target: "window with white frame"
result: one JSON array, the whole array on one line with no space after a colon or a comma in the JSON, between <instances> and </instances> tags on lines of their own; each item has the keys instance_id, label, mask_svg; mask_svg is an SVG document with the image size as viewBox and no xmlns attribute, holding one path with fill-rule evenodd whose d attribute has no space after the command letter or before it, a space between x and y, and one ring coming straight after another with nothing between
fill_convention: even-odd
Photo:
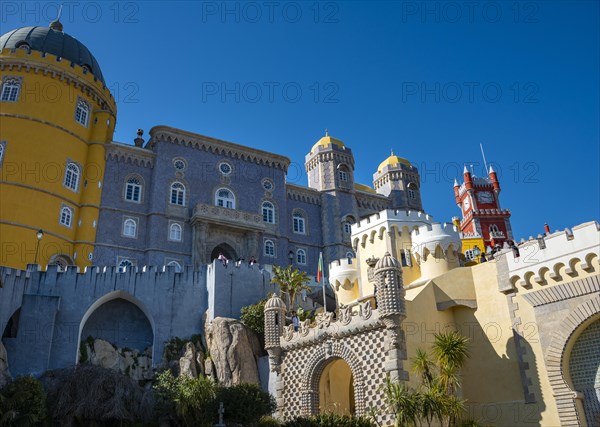
<instances>
[{"instance_id":1,"label":"window with white frame","mask_svg":"<svg viewBox=\"0 0 600 427\"><path fill-rule=\"evenodd\" d=\"M182 183L178 182L171 183L170 198L170 203L176 205L185 206L185 200L186 188Z\"/></svg>"},{"instance_id":2,"label":"window with white frame","mask_svg":"<svg viewBox=\"0 0 600 427\"><path fill-rule=\"evenodd\" d=\"M262 207L263 222L271 224L275 224L275 210L274 205L270 202L263 202Z\"/></svg>"},{"instance_id":3,"label":"window with white frame","mask_svg":"<svg viewBox=\"0 0 600 427\"><path fill-rule=\"evenodd\" d=\"M59 224L69 228L71 228L72 225L74 212L72 208L65 206L63 206L60 211L59 222Z\"/></svg>"},{"instance_id":4,"label":"window with white frame","mask_svg":"<svg viewBox=\"0 0 600 427\"><path fill-rule=\"evenodd\" d=\"M491 233L498 233L499 231L498 226L495 224L491 224L489 227L490 234Z\"/></svg>"},{"instance_id":5,"label":"window with white frame","mask_svg":"<svg viewBox=\"0 0 600 427\"><path fill-rule=\"evenodd\" d=\"M467 261L471 261L475 259L474 251L471 249L467 250L466 250L464 254Z\"/></svg>"},{"instance_id":6,"label":"window with white frame","mask_svg":"<svg viewBox=\"0 0 600 427\"><path fill-rule=\"evenodd\" d=\"M132 238L136 238L137 234L137 222L135 219L131 218L125 218L123 222L123 226L122 231L123 236Z\"/></svg>"},{"instance_id":7,"label":"window with white frame","mask_svg":"<svg viewBox=\"0 0 600 427\"><path fill-rule=\"evenodd\" d=\"M123 273L123 272L131 270L134 266L134 264L131 260L127 259L122 259L118 264L118 272Z\"/></svg>"},{"instance_id":8,"label":"window with white frame","mask_svg":"<svg viewBox=\"0 0 600 427\"><path fill-rule=\"evenodd\" d=\"M135 177L128 177L125 188L125 199L133 202L140 203L141 201L142 184L140 178L133 176Z\"/></svg>"},{"instance_id":9,"label":"window with white frame","mask_svg":"<svg viewBox=\"0 0 600 427\"><path fill-rule=\"evenodd\" d=\"M78 191L79 182L81 173L78 165L72 162L68 162L66 166L65 171L64 182L64 186L69 189L76 192Z\"/></svg>"},{"instance_id":10,"label":"window with white frame","mask_svg":"<svg viewBox=\"0 0 600 427\"><path fill-rule=\"evenodd\" d=\"M235 196L233 192L225 188L221 188L216 191L215 196L215 205L223 207L233 209L235 209Z\"/></svg>"},{"instance_id":11,"label":"window with white frame","mask_svg":"<svg viewBox=\"0 0 600 427\"><path fill-rule=\"evenodd\" d=\"M267 256L271 257L275 257L275 246L272 240L266 240L264 243L264 255Z\"/></svg>"},{"instance_id":12,"label":"window with white frame","mask_svg":"<svg viewBox=\"0 0 600 427\"><path fill-rule=\"evenodd\" d=\"M300 234L304 234L306 233L305 226L305 219L301 213L297 212L293 214L293 229L294 233Z\"/></svg>"},{"instance_id":13,"label":"window with white frame","mask_svg":"<svg viewBox=\"0 0 600 427\"><path fill-rule=\"evenodd\" d=\"M171 223L169 227L169 240L176 241L182 241L182 228L181 224L177 223Z\"/></svg>"},{"instance_id":14,"label":"window with white frame","mask_svg":"<svg viewBox=\"0 0 600 427\"><path fill-rule=\"evenodd\" d=\"M175 260L168 262L167 266L173 267L175 268L175 272L182 272L182 265L177 261L173 261Z\"/></svg>"},{"instance_id":15,"label":"window with white frame","mask_svg":"<svg viewBox=\"0 0 600 427\"><path fill-rule=\"evenodd\" d=\"M3 81L2 86L2 91L0 96L0 100L4 102L16 102L18 98L20 90L21 84L20 79L16 78L8 78Z\"/></svg>"},{"instance_id":16,"label":"window with white frame","mask_svg":"<svg viewBox=\"0 0 600 427\"><path fill-rule=\"evenodd\" d=\"M1 141L3 142L0 142L0 166L2 166L4 154L5 152L5 142Z\"/></svg>"},{"instance_id":17,"label":"window with white frame","mask_svg":"<svg viewBox=\"0 0 600 427\"><path fill-rule=\"evenodd\" d=\"M343 226L344 231L346 234L350 234L351 232L351 226L352 224L348 221L344 221Z\"/></svg>"},{"instance_id":18,"label":"window with white frame","mask_svg":"<svg viewBox=\"0 0 600 427\"><path fill-rule=\"evenodd\" d=\"M348 180L348 173L344 170L340 170L339 169L338 174L340 181L345 182L349 181Z\"/></svg>"},{"instance_id":19,"label":"window with white frame","mask_svg":"<svg viewBox=\"0 0 600 427\"><path fill-rule=\"evenodd\" d=\"M302 265L306 265L307 258L306 255L306 250L302 249L298 249L296 253L296 259L297 263Z\"/></svg>"},{"instance_id":20,"label":"window with white frame","mask_svg":"<svg viewBox=\"0 0 600 427\"><path fill-rule=\"evenodd\" d=\"M79 98L76 105L75 118L76 122L86 127L87 127L90 113L90 109L89 105L86 101L81 98Z\"/></svg>"}]
</instances>

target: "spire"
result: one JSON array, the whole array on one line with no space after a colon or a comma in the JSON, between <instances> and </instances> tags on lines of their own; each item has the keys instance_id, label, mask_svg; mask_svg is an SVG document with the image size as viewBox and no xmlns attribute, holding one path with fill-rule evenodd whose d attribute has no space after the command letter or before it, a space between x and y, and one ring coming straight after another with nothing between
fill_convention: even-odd
<instances>
[{"instance_id":1,"label":"spire","mask_svg":"<svg viewBox=\"0 0 600 427\"><path fill-rule=\"evenodd\" d=\"M394 156L394 154L393 149L390 149L390 154L391 152L390 156Z\"/></svg>"},{"instance_id":2,"label":"spire","mask_svg":"<svg viewBox=\"0 0 600 427\"><path fill-rule=\"evenodd\" d=\"M325 136L328 136L328 130L326 127L325 132Z\"/></svg>"},{"instance_id":3,"label":"spire","mask_svg":"<svg viewBox=\"0 0 600 427\"><path fill-rule=\"evenodd\" d=\"M469 171L465 163L464 165L463 174L469 173Z\"/></svg>"},{"instance_id":4,"label":"spire","mask_svg":"<svg viewBox=\"0 0 600 427\"><path fill-rule=\"evenodd\" d=\"M49 26L52 29L58 31L63 31L63 26L61 22L60 23L60 18L62 13L62 9L63 5L61 4L58 11L58 14L55 20L52 21Z\"/></svg>"},{"instance_id":5,"label":"spire","mask_svg":"<svg viewBox=\"0 0 600 427\"><path fill-rule=\"evenodd\" d=\"M495 171L490 163L489 170L489 174L494 173Z\"/></svg>"},{"instance_id":6,"label":"spire","mask_svg":"<svg viewBox=\"0 0 600 427\"><path fill-rule=\"evenodd\" d=\"M454 187L458 187L459 185L459 184L456 178L454 180Z\"/></svg>"}]
</instances>

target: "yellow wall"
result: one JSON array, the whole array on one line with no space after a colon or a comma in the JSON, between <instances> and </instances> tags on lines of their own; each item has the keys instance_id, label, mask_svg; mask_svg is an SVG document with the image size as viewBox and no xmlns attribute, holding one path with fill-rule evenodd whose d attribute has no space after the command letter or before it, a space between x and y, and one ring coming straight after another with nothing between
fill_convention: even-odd
<instances>
[{"instance_id":1,"label":"yellow wall","mask_svg":"<svg viewBox=\"0 0 600 427\"><path fill-rule=\"evenodd\" d=\"M20 49L15 52L5 49L0 56L6 64L22 64L28 67L5 67L0 76L20 77L22 81L19 96L16 102L1 102L0 127L0 140L6 142L4 157L0 170L0 193L2 197L0 205L0 264L16 268L24 268L35 260L37 243L36 230L43 229L44 236L39 245L38 264L45 266L54 255L63 254L69 256L80 267L92 265L87 256L93 252L100 201L105 164L104 145L112 141L116 117L116 106L109 90L77 66L73 67L66 61L57 62L53 54L42 58L39 52L28 53ZM72 191L63 185L67 160L80 165L81 173L78 190ZM78 98L85 99L92 109L87 127L75 122L75 111ZM69 229L59 224L60 209L63 204L75 210L72 225ZM36 67L55 71L49 73L35 72Z\"/></svg>"},{"instance_id":2,"label":"yellow wall","mask_svg":"<svg viewBox=\"0 0 600 427\"><path fill-rule=\"evenodd\" d=\"M321 376L319 386L319 404L321 413L333 413L343 415L349 415L354 414L354 391L352 385L353 378L350 368L346 362L340 359L336 359L328 364L325 368Z\"/></svg>"}]
</instances>

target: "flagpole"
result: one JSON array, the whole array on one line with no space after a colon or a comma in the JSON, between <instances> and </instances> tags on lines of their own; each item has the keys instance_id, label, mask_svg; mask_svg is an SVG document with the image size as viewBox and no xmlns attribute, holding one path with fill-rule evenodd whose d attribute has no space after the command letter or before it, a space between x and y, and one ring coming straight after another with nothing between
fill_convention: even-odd
<instances>
[{"instance_id":1,"label":"flagpole","mask_svg":"<svg viewBox=\"0 0 600 427\"><path fill-rule=\"evenodd\" d=\"M323 277L323 287L322 285L323 294L324 312L327 312L326 301L325 285L326 279L324 275Z\"/></svg>"}]
</instances>

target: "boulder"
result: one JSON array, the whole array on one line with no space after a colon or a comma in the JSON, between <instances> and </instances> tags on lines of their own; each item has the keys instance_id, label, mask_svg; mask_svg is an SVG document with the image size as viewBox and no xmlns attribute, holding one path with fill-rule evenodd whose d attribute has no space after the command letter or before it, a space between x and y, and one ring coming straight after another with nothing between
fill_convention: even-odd
<instances>
[{"instance_id":1,"label":"boulder","mask_svg":"<svg viewBox=\"0 0 600 427\"><path fill-rule=\"evenodd\" d=\"M259 341L255 334L239 321L234 319L217 317L205 327L206 333L208 348L216 378L221 385L230 386L245 383L259 384L259 378L257 362L261 351Z\"/></svg>"},{"instance_id":2,"label":"boulder","mask_svg":"<svg viewBox=\"0 0 600 427\"><path fill-rule=\"evenodd\" d=\"M2 388L12 380L8 365L8 359L6 350L1 341L0 342L0 389Z\"/></svg>"},{"instance_id":3,"label":"boulder","mask_svg":"<svg viewBox=\"0 0 600 427\"><path fill-rule=\"evenodd\" d=\"M195 379L198 375L196 367L196 348L192 342L188 342L185 344L185 348L183 356L179 360L179 376L187 376Z\"/></svg>"},{"instance_id":4,"label":"boulder","mask_svg":"<svg viewBox=\"0 0 600 427\"><path fill-rule=\"evenodd\" d=\"M118 351L109 342L99 339L95 339L93 346L93 350L90 356L90 363L96 366L100 366L104 368L118 370L120 363L120 356Z\"/></svg>"},{"instance_id":5,"label":"boulder","mask_svg":"<svg viewBox=\"0 0 600 427\"><path fill-rule=\"evenodd\" d=\"M145 380L152 379L154 375L152 365L151 349L147 349L144 353L137 350L123 349L116 349L113 345L106 341L99 339L93 341L93 348L86 344L86 351L88 355L89 364L113 370L127 375L135 380Z\"/></svg>"}]
</instances>

